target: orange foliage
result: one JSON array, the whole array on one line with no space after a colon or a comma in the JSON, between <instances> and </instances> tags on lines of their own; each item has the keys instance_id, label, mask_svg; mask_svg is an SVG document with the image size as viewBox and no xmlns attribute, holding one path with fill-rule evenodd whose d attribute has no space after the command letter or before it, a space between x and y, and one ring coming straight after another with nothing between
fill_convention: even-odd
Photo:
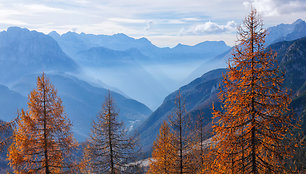
<instances>
[{"instance_id":1,"label":"orange foliage","mask_svg":"<svg viewBox=\"0 0 306 174\"><path fill-rule=\"evenodd\" d=\"M214 110L214 115L213 126L215 134L213 148L215 157L213 169L215 173L285 173L284 160L290 156L290 146L285 138L292 127L292 116L288 107L291 101L286 90L282 89L283 75L279 70L275 58L275 54L266 51L264 46L265 42L266 31L262 28L263 24L256 11L252 9L251 12L245 20L242 27L238 28L239 44L235 48L233 55L228 64L228 71L224 77L223 85L219 94L222 104L222 111Z\"/></svg>"},{"instance_id":2,"label":"orange foliage","mask_svg":"<svg viewBox=\"0 0 306 174\"><path fill-rule=\"evenodd\" d=\"M71 125L63 110L62 102L53 86L46 77L43 73L37 80L37 88L32 91L29 96L28 107L28 111L20 110L18 124L14 131L13 137L13 141L8 151L8 158L10 166L12 167L15 173L61 173L64 171L68 171L70 159L69 156L72 150L76 147L76 143L73 138L70 129Z\"/></svg>"},{"instance_id":3,"label":"orange foliage","mask_svg":"<svg viewBox=\"0 0 306 174\"><path fill-rule=\"evenodd\" d=\"M160 128L160 132L153 146L152 158L150 161L150 167L148 173L152 173L153 174L157 173L162 174L176 173L177 171L176 167L176 163L178 156L177 154L178 150L174 142L175 137L174 136L171 132L167 122L164 121Z\"/></svg>"}]
</instances>

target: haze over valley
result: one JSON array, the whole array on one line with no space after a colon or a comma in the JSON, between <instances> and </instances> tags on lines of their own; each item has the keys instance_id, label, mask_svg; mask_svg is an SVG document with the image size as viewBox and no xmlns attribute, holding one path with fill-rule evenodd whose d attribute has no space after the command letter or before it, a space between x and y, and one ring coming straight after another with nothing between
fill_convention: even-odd
<instances>
[{"instance_id":1,"label":"haze over valley","mask_svg":"<svg viewBox=\"0 0 306 174\"><path fill-rule=\"evenodd\" d=\"M135 128L137 124L143 122L155 110L162 104L166 96L211 70L226 67L226 61L231 53L231 48L222 41L205 41L192 46L179 44L173 48L165 47L161 48L153 45L147 38L135 39L124 34L106 35L98 35L70 32L60 35L54 31L47 35L37 31L31 31L25 28L11 27L0 33L0 55L2 76L0 78L4 93L12 96L17 95L16 102L9 102L11 97L2 98L3 102L8 104L1 117L4 121L8 121L15 117L17 110L25 107L27 96L34 87L36 77L43 72L48 74L62 97L66 112L73 122L76 135L80 140L84 140L89 132L90 123L99 110L107 90L112 90L120 112L121 119L125 121L128 128ZM269 44L284 40L292 40L306 36L306 31L299 28L306 28L305 22L300 19L291 24L282 24L268 29L270 35L267 39ZM76 105L83 106L76 109Z\"/></svg>"}]
</instances>

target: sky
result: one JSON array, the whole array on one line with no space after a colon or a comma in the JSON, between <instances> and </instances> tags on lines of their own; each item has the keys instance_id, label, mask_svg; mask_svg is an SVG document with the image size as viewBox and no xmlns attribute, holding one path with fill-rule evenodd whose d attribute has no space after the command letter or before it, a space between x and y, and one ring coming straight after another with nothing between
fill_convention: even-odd
<instances>
[{"instance_id":1,"label":"sky","mask_svg":"<svg viewBox=\"0 0 306 174\"><path fill-rule=\"evenodd\" d=\"M236 36L236 29L241 23L250 10L251 5L258 10L264 21L265 27L273 26L282 23L292 23L299 18L306 21L306 4L305 0L0 0L0 30L4 30L11 26L27 27L28 29L48 33L52 31L56 31L61 34L69 31L73 31L79 33L101 34L110 35L118 33L123 33L129 36L136 38L146 37L154 44L160 47L172 47L180 43L188 45L192 45L209 40L222 40L231 46L235 44Z\"/></svg>"}]
</instances>

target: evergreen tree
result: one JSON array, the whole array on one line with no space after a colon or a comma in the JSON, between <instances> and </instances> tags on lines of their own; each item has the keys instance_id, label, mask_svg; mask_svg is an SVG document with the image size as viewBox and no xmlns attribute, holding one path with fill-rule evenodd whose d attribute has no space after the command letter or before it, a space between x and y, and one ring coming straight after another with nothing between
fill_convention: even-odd
<instances>
[{"instance_id":1,"label":"evergreen tree","mask_svg":"<svg viewBox=\"0 0 306 174\"><path fill-rule=\"evenodd\" d=\"M109 92L105 99L105 102L102 109L101 113L97 115L97 120L93 122L93 126L88 144L85 155L90 166L89 170L93 173L111 173L109 174L121 173L130 170L127 168L132 167L128 163L135 159L136 150L137 150L136 142L134 137L128 137L126 129L123 128L123 123L118 120L118 114L115 110L113 100Z\"/></svg>"},{"instance_id":2,"label":"evergreen tree","mask_svg":"<svg viewBox=\"0 0 306 174\"><path fill-rule=\"evenodd\" d=\"M43 173L47 174L68 172L71 165L71 154L77 144L74 140L70 130L71 124L65 114L61 99L57 95L57 93L53 86L46 77L45 74L43 74L37 78L37 88L32 91L28 97L28 110L26 111L22 109L19 115L20 118L13 134L13 141L8 151L8 158L10 166L12 167L15 173Z\"/></svg>"},{"instance_id":3,"label":"evergreen tree","mask_svg":"<svg viewBox=\"0 0 306 174\"><path fill-rule=\"evenodd\" d=\"M175 139L174 135L171 131L166 121L164 121L161 126L160 128L160 132L155 142L154 142L152 154L152 159L150 160L150 164L148 173L153 174L159 173L160 174L166 174L175 173L177 170L175 165L178 157L177 154L178 150L176 146L174 141Z\"/></svg>"},{"instance_id":4,"label":"evergreen tree","mask_svg":"<svg viewBox=\"0 0 306 174\"><path fill-rule=\"evenodd\" d=\"M251 13L247 17L244 21L243 25L238 30L238 37L239 45L235 46L233 57L229 60L228 67L228 71L224 77L223 84L220 90L219 96L223 104L222 111L214 111L213 127L215 132L214 145L215 152L214 169L216 173L285 173L284 160L290 156L290 142L286 140L286 136L292 127L292 116L288 107L291 101L286 91L282 85L284 80L276 61L275 56L271 51L265 51L265 40L266 32L263 28L262 20L258 16L256 10L252 9Z\"/></svg>"}]
</instances>

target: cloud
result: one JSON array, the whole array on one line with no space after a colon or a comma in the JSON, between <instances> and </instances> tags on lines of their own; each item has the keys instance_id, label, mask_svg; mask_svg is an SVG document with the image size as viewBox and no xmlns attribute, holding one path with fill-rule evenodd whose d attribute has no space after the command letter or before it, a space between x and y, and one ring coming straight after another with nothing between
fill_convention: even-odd
<instances>
[{"instance_id":1,"label":"cloud","mask_svg":"<svg viewBox=\"0 0 306 174\"><path fill-rule=\"evenodd\" d=\"M91 3L87 0L75 0L76 3L84 5L82 4L87 4Z\"/></svg>"},{"instance_id":2,"label":"cloud","mask_svg":"<svg viewBox=\"0 0 306 174\"><path fill-rule=\"evenodd\" d=\"M186 35L191 34L199 35L204 34L212 34L228 32L232 32L236 30L236 24L234 21L230 21L225 24L226 25L219 24L209 21L204 23L203 23L192 26L187 29L184 29L180 31L180 34Z\"/></svg>"},{"instance_id":3,"label":"cloud","mask_svg":"<svg viewBox=\"0 0 306 174\"><path fill-rule=\"evenodd\" d=\"M142 24L146 23L146 20L142 19L138 19L126 18L112 18L108 19L108 20L121 23L136 24L140 24L138 23Z\"/></svg>"},{"instance_id":4,"label":"cloud","mask_svg":"<svg viewBox=\"0 0 306 174\"><path fill-rule=\"evenodd\" d=\"M186 22L186 21L179 19L169 19L164 21L166 21L166 23L171 24L185 24Z\"/></svg>"},{"instance_id":5,"label":"cloud","mask_svg":"<svg viewBox=\"0 0 306 174\"><path fill-rule=\"evenodd\" d=\"M132 37L148 37L153 36L161 41L155 41L160 44L174 42L170 45L175 45L179 42L183 43L191 41L186 38L214 38L219 38L214 35L230 35L235 36L234 31L235 31L236 23L240 23L249 12L251 3L261 13L267 26L271 26L282 23L291 23L298 18L306 19L306 5L305 0L220 0L213 1L211 0L189 0L187 4L185 0L103 0L103 4L100 0L14 0L0 0L0 27L5 29L10 26L16 25L45 32L49 32L55 30L61 33L73 30L75 27L77 32L81 32L97 34L107 34L124 33ZM171 36L169 40L165 39L162 40L163 36ZM209 18L214 21L206 22Z\"/></svg>"},{"instance_id":6,"label":"cloud","mask_svg":"<svg viewBox=\"0 0 306 174\"><path fill-rule=\"evenodd\" d=\"M259 13L265 16L280 16L282 15L296 13L306 11L306 5L305 0L254 0L250 1L244 1L243 4L245 7L249 8L250 6L251 5L258 10Z\"/></svg>"},{"instance_id":7,"label":"cloud","mask_svg":"<svg viewBox=\"0 0 306 174\"><path fill-rule=\"evenodd\" d=\"M182 18L183 21L187 21L194 22L201 21L201 19L200 18L190 17L188 18Z\"/></svg>"},{"instance_id":8,"label":"cloud","mask_svg":"<svg viewBox=\"0 0 306 174\"><path fill-rule=\"evenodd\" d=\"M126 34L131 33L135 33L140 32L132 27L130 27L126 26L119 23L108 21L103 21L105 22L97 23L87 26L89 25L85 25L77 28L80 28L88 33L99 34L104 33L102 34L110 35L118 33L124 33Z\"/></svg>"},{"instance_id":9,"label":"cloud","mask_svg":"<svg viewBox=\"0 0 306 174\"><path fill-rule=\"evenodd\" d=\"M22 10L28 11L32 13L57 13L61 12L62 13L66 12L66 10L59 8L57 8L41 4L22 4L21 6L21 3L19 7L16 8L24 9Z\"/></svg>"},{"instance_id":10,"label":"cloud","mask_svg":"<svg viewBox=\"0 0 306 174\"><path fill-rule=\"evenodd\" d=\"M21 26L26 25L28 24L24 22L19 20L9 19L1 19L0 17L0 24L6 24L14 26Z\"/></svg>"}]
</instances>

